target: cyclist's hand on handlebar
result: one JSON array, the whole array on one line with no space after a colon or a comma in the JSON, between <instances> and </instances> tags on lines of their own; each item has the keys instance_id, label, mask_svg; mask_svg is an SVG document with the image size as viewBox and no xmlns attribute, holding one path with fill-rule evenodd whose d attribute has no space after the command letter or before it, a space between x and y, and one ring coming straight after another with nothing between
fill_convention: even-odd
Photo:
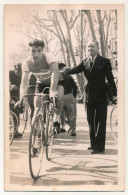
<instances>
[{"instance_id":1,"label":"cyclist's hand on handlebar","mask_svg":"<svg viewBox=\"0 0 128 195\"><path fill-rule=\"evenodd\" d=\"M22 103L22 100L18 101L15 105L15 108L18 112L22 114L24 110L24 107Z\"/></svg>"},{"instance_id":2,"label":"cyclist's hand on handlebar","mask_svg":"<svg viewBox=\"0 0 128 195\"><path fill-rule=\"evenodd\" d=\"M49 93L50 98L53 98L57 96L57 91L54 91L50 90L50 95Z\"/></svg>"}]
</instances>

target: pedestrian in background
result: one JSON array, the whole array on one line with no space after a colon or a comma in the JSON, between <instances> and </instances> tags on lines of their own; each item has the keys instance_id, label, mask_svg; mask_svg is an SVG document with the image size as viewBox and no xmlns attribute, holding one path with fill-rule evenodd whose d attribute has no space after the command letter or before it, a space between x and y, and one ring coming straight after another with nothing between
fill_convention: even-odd
<instances>
[{"instance_id":1,"label":"pedestrian in background","mask_svg":"<svg viewBox=\"0 0 128 195\"><path fill-rule=\"evenodd\" d=\"M99 44L97 41L93 40L88 44L88 53L89 53L88 57L84 60L77 66L72 69L67 71L68 74L76 74L82 72L84 72L84 76L85 76L87 80L87 84L85 92L86 96L86 100L85 103L87 107L87 118L89 127L90 141L90 145L91 145L88 149L94 150L91 152L92 154L101 153L105 150L106 130L107 109L106 85L105 81L108 80L108 82L112 88L113 94L113 99L116 100L117 92L116 86L114 80L111 67L110 60L106 58L99 55Z\"/></svg>"},{"instance_id":2,"label":"pedestrian in background","mask_svg":"<svg viewBox=\"0 0 128 195\"><path fill-rule=\"evenodd\" d=\"M19 101L20 97L20 88L22 73L21 67L21 63L17 63L19 64L14 65L14 70L10 70L9 73L9 80L11 84L12 88L10 92L10 95L12 99L16 102Z\"/></svg>"},{"instance_id":3,"label":"pedestrian in background","mask_svg":"<svg viewBox=\"0 0 128 195\"><path fill-rule=\"evenodd\" d=\"M70 134L70 136L76 136L76 118L77 114L76 105L76 101L75 99L77 95L77 86L74 80L71 76L64 73L66 66L64 63L59 63L58 65L59 69L59 73L60 71L62 75L64 80L64 94L63 98L64 106L63 110L61 114L61 121L62 127L61 132L65 132L65 117L67 117L67 121L69 125L69 129L68 131Z\"/></svg>"}]
</instances>

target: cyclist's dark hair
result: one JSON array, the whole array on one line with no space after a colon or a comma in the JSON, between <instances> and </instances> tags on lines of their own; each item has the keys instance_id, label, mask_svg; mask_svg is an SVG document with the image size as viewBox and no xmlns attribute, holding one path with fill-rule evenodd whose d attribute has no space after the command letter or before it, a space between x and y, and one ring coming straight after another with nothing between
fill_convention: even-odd
<instances>
[{"instance_id":1,"label":"cyclist's dark hair","mask_svg":"<svg viewBox=\"0 0 128 195\"><path fill-rule=\"evenodd\" d=\"M41 40L35 39L28 44L30 47L35 46L36 47L40 47L44 48L45 45L43 41Z\"/></svg>"}]
</instances>

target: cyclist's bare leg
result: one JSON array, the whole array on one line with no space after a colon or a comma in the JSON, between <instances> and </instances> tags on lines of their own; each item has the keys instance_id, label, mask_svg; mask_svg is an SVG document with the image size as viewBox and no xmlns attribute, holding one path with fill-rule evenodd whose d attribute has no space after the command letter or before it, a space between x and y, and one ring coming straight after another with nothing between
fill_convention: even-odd
<instances>
[{"instance_id":1,"label":"cyclist's bare leg","mask_svg":"<svg viewBox=\"0 0 128 195\"><path fill-rule=\"evenodd\" d=\"M34 99L34 112L32 120L32 125L31 123L32 128L33 128L36 117L39 112L41 104L40 99L40 97L39 96L35 96ZM34 144L34 148L38 148L38 136L39 132L37 127L36 132L35 140Z\"/></svg>"}]
</instances>

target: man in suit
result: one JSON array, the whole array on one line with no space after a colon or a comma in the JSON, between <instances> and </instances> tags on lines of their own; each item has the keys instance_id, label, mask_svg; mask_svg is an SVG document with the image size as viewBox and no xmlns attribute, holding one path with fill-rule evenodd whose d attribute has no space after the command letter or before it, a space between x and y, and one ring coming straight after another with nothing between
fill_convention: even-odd
<instances>
[{"instance_id":1,"label":"man in suit","mask_svg":"<svg viewBox=\"0 0 128 195\"><path fill-rule=\"evenodd\" d=\"M87 86L85 90L86 99L85 103L87 107L87 117L89 128L91 147L87 148L94 151L90 152L93 154L100 153L104 152L105 148L106 130L107 109L107 99L105 87L106 88L105 82L107 78L109 84L111 85L113 93L113 99L116 100L117 92L116 86L114 80L111 67L110 60L99 55L99 44L97 41L93 40L88 44L88 50L89 56L84 60L77 66L72 69L67 71L68 74L76 74L82 72L84 72L84 76L86 77L87 81Z\"/></svg>"}]
</instances>

